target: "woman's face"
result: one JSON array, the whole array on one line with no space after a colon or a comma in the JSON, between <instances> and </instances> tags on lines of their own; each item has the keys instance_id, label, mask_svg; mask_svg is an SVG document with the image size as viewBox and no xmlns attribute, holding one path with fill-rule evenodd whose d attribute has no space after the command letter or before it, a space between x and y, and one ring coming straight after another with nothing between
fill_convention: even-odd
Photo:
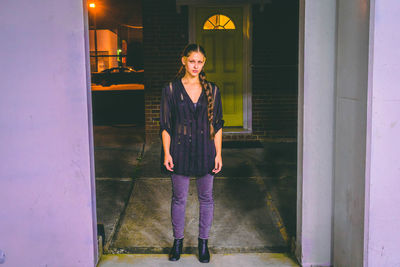
<instances>
[{"instance_id":1,"label":"woman's face","mask_svg":"<svg viewBox=\"0 0 400 267\"><path fill-rule=\"evenodd\" d=\"M205 63L205 58L203 54L199 52L191 52L188 57L182 57L182 63L184 66L186 70L186 73L192 76L198 76L201 71L202 70Z\"/></svg>"}]
</instances>

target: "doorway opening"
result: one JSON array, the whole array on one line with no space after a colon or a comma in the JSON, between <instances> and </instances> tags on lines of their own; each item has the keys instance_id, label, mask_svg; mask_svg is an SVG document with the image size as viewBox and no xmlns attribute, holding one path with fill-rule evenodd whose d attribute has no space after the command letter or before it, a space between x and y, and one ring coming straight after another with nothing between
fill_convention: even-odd
<instances>
[{"instance_id":1,"label":"doorway opening","mask_svg":"<svg viewBox=\"0 0 400 267\"><path fill-rule=\"evenodd\" d=\"M93 70L111 66L117 60L118 68L130 66L135 77L130 84L136 85L114 84L96 78L102 71L93 72L92 83L98 223L104 225L105 253L167 253L172 243L171 226L169 212L171 190L169 177L160 172L160 145L158 137L158 116L161 86L174 77L179 66L179 55L185 45L192 40L204 45L209 58L206 72L210 81L215 81L221 88L227 125L224 131L223 157L225 170L215 178L214 193L216 207L212 233L214 240L211 248L213 253L244 252L289 252L296 233L296 160L298 12L298 1L288 1L283 4L277 1L265 5L247 4L236 6L197 6L173 4L168 1L157 1L157 7L143 1L116 1L103 6L107 18L120 13L111 10L118 7L129 15L117 15L113 20L121 19L120 28L114 32L118 38L117 55L105 54L100 45L100 13L96 14L96 24L93 13L90 23L92 34L91 48ZM191 181L187 208L186 253L195 252L198 211L194 181ZM131 48L129 38L141 34L141 43ZM132 114L142 114L133 122ZM129 62L130 53L137 55ZM96 44L94 30L98 34ZM212 71L222 69L223 73ZM224 44L218 47L213 44Z\"/></svg>"}]
</instances>

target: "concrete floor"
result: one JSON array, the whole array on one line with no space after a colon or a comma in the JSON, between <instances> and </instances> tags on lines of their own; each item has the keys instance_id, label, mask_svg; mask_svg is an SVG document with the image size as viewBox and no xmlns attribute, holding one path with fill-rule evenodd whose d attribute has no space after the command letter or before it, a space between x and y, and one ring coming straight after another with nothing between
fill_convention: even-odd
<instances>
[{"instance_id":1,"label":"concrete floor","mask_svg":"<svg viewBox=\"0 0 400 267\"><path fill-rule=\"evenodd\" d=\"M131 177L129 178L135 177L135 169L139 162L138 158L143 150L144 140L144 128L132 125L117 126L94 126L95 169L96 177L118 178L116 179Z\"/></svg>"},{"instance_id":2,"label":"concrete floor","mask_svg":"<svg viewBox=\"0 0 400 267\"><path fill-rule=\"evenodd\" d=\"M263 193L268 200L278 211L289 238L296 236L296 200L297 172L296 168L297 156L297 143L280 143L264 142L250 148L246 147L246 144L240 148L234 145L225 145L222 151L223 155L223 170L215 177L233 178L244 178L249 177L257 180L262 188ZM142 178L147 177L149 178L160 177L170 178L159 170L161 145L159 144L154 144L145 148L144 157L141 163L139 176Z\"/></svg>"},{"instance_id":3,"label":"concrete floor","mask_svg":"<svg viewBox=\"0 0 400 267\"><path fill-rule=\"evenodd\" d=\"M288 244L295 235L296 221L296 143L261 143L257 146L223 146L223 170L215 179L214 188L215 208L214 219L209 242L212 253L237 253L235 254L213 254L215 261L229 262L237 257L238 266L258 266L258 260L264 266L271 253L253 253L257 252L289 252ZM135 253L135 255L114 258L110 256L102 256L109 261L121 264L127 259L135 261L139 259L145 264L146 260L136 253L146 253L149 259L155 260L151 266L164 266L164 255L154 255L150 254L167 253L172 242L172 232L170 220L170 204L171 188L170 177L160 172L160 144L145 145L143 159L141 155L144 141L143 128L133 127L121 127L95 126L95 149L98 221L105 225L107 246L105 253ZM197 239L198 207L195 183L192 179L186 214L185 243L185 253L194 253ZM181 261L196 262L188 254ZM240 258L255 264L240 265ZM269 266L297 266L295 265L280 265Z\"/></svg>"},{"instance_id":4,"label":"concrete floor","mask_svg":"<svg viewBox=\"0 0 400 267\"><path fill-rule=\"evenodd\" d=\"M105 248L108 249L116 230L119 223L121 214L125 209L130 196L132 191L133 180L124 180L108 179L100 178L96 180L96 201L97 219L97 223L104 226L105 237L104 244Z\"/></svg>"},{"instance_id":5,"label":"concrete floor","mask_svg":"<svg viewBox=\"0 0 400 267\"><path fill-rule=\"evenodd\" d=\"M213 253L253 252L280 251L286 251L286 245L274 223L268 210L268 206L264 202L264 196L258 184L256 179L246 178L225 178L219 177L214 180L214 201L215 205L213 226L210 231L209 246ZM170 216L171 183L169 179L161 178L141 178L135 180L134 190L132 194L119 230L112 244L112 250L119 253L164 253L168 252L173 240ZM184 247L185 253L194 253L197 245L198 225L198 203L195 182L192 178L190 185L186 213L186 221Z\"/></svg>"},{"instance_id":6,"label":"concrete floor","mask_svg":"<svg viewBox=\"0 0 400 267\"><path fill-rule=\"evenodd\" d=\"M104 225L105 235L105 248L107 249L111 242L120 220L121 215L125 209L133 188L133 179L137 176L137 172L144 143L144 128L133 125L94 126L95 165L96 183L96 196L97 220L98 224Z\"/></svg>"}]
</instances>

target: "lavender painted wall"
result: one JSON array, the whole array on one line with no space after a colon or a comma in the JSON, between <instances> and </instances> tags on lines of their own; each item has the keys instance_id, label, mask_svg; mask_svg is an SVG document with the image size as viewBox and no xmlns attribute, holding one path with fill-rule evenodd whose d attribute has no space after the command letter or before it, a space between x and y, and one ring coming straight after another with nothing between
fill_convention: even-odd
<instances>
[{"instance_id":1,"label":"lavender painted wall","mask_svg":"<svg viewBox=\"0 0 400 267\"><path fill-rule=\"evenodd\" d=\"M366 266L380 266L391 267L400 266L400 235L398 227L400 220L400 196L399 192L400 186L400 91L399 87L400 61L400 36L397 29L400 24L400 2L396 0L386 0L384 1L371 1L375 11L371 13L369 86L367 131L368 135L367 144L367 159L366 184L367 200L366 206L365 257Z\"/></svg>"},{"instance_id":2,"label":"lavender painted wall","mask_svg":"<svg viewBox=\"0 0 400 267\"><path fill-rule=\"evenodd\" d=\"M0 205L0 248L6 255L4 266L93 266L96 258L95 217L93 174L91 115L88 108L90 101L90 93L88 89L87 54L87 44L85 40L87 26L84 8L86 4L79 0L43 0L39 1L23 0L7 0L1 2L0 15L0 31L2 36L0 54L2 65L0 76L1 85L0 108Z\"/></svg>"},{"instance_id":3,"label":"lavender painted wall","mask_svg":"<svg viewBox=\"0 0 400 267\"><path fill-rule=\"evenodd\" d=\"M305 23L300 23L300 39L299 78L298 157L298 205L297 214L298 218L297 231L297 257L303 266L331 266L332 193L333 169L333 154L335 67L335 43L336 5L335 1L327 0L301 0L300 5L300 20Z\"/></svg>"}]
</instances>

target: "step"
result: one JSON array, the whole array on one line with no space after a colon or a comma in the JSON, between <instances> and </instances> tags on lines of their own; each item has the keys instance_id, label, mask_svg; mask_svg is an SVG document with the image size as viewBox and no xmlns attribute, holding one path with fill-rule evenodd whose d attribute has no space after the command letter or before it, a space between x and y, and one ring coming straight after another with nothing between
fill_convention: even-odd
<instances>
[{"instance_id":1,"label":"step","mask_svg":"<svg viewBox=\"0 0 400 267\"><path fill-rule=\"evenodd\" d=\"M108 255L103 255L98 266L101 267L119 267L138 266L143 267L150 266L148 267L161 266L172 266L176 267L181 266L189 267L194 266L205 266L197 260L197 256L192 254L183 254L178 262L172 262L168 261L168 254L120 254L114 255L110 254ZM212 254L210 263L206 266L230 267L246 267L250 266L254 267L263 266L263 267L274 266L284 267L289 266L299 266L288 254L280 253L237 253L233 254Z\"/></svg>"}]
</instances>

